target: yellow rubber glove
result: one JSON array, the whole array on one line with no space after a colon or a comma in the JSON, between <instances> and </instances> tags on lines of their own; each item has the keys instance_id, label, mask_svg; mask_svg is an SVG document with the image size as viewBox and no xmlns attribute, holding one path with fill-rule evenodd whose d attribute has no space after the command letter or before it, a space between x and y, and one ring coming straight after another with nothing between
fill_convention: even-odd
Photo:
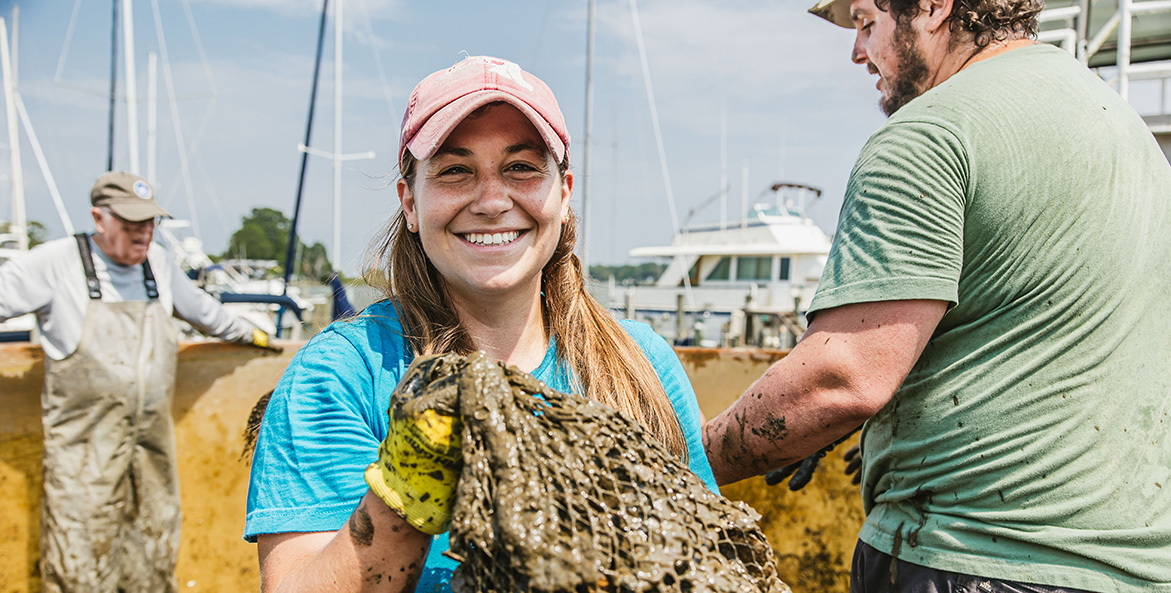
<instances>
[{"instance_id":1,"label":"yellow rubber glove","mask_svg":"<svg viewBox=\"0 0 1171 593\"><path fill-rule=\"evenodd\" d=\"M267 350L272 352L279 353L283 353L283 347L272 343L269 335L260 329L254 328L252 334L252 338L249 344L255 347Z\"/></svg>"},{"instance_id":2,"label":"yellow rubber glove","mask_svg":"<svg viewBox=\"0 0 1171 593\"><path fill-rule=\"evenodd\" d=\"M453 365L443 357L422 357L413 363L391 397L388 433L379 450L379 459L366 469L365 478L372 491L416 529L434 535L447 531L450 525L456 487L462 468L461 434L463 425L458 416L457 385L452 373Z\"/></svg>"}]
</instances>

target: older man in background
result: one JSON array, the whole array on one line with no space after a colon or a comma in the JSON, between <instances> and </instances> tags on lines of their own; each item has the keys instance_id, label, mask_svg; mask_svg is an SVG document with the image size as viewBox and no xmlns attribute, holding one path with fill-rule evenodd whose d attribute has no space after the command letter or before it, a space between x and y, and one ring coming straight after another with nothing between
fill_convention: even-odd
<instances>
[{"instance_id":1,"label":"older man in background","mask_svg":"<svg viewBox=\"0 0 1171 593\"><path fill-rule=\"evenodd\" d=\"M181 515L171 408L175 379L177 336L171 317L182 319L209 336L280 352L265 333L225 311L218 301L194 285L162 247L151 242L157 217L169 216L155 201L153 188L145 179L126 172L108 172L99 177L90 192L95 232L51 241L0 267L0 321L35 311L46 358L46 377L43 395L44 475L40 553L43 587L45 592L156 592L176 591L174 572L179 544Z\"/></svg>"},{"instance_id":2,"label":"older man in background","mask_svg":"<svg viewBox=\"0 0 1171 593\"><path fill-rule=\"evenodd\" d=\"M831 253L809 313L810 325L802 341L705 429L705 444L718 481L727 483L802 459L865 422L862 435L862 497L867 516L854 557L852 591L1171 591L1171 372L1171 168L1141 119L1113 90L1064 51L1033 41L1041 0L878 0L823 0L810 11L857 33L852 59L879 76L880 106L891 118L868 140L851 173Z\"/></svg>"}]
</instances>

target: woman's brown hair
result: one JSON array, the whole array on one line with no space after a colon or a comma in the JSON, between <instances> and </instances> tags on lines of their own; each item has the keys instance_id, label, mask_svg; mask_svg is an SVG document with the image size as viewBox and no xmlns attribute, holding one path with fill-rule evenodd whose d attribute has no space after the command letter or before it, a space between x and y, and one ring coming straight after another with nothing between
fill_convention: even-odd
<instances>
[{"instance_id":1,"label":"woman's brown hair","mask_svg":"<svg viewBox=\"0 0 1171 593\"><path fill-rule=\"evenodd\" d=\"M686 440L672 405L653 367L641 349L607 310L587 292L579 260L573 252L576 241L576 218L571 208L554 253L542 270L542 309L545 326L553 337L558 358L567 364L574 389L596 401L609 405L631 416L658 438L672 452L687 460ZM367 269L367 280L381 289L399 310L408 341L416 355L456 352L467 355L476 349L452 306L445 281L426 256L419 236L407 230L404 214L400 211L391 220L387 228L373 245ZM418 161L406 150L400 166L401 177L413 188ZM559 165L559 174L563 184L568 167L567 160Z\"/></svg>"}]
</instances>

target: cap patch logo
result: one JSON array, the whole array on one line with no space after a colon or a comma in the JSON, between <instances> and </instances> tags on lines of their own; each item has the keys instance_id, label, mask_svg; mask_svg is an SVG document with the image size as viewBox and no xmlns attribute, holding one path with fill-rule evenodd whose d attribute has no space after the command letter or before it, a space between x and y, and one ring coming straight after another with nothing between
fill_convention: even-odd
<instances>
[{"instance_id":1,"label":"cap patch logo","mask_svg":"<svg viewBox=\"0 0 1171 593\"><path fill-rule=\"evenodd\" d=\"M517 64L510 62L506 62L502 64L497 64L490 68L490 71L496 74L510 79L514 81L519 85L527 90L531 91L535 88L524 79L522 70Z\"/></svg>"},{"instance_id":2,"label":"cap patch logo","mask_svg":"<svg viewBox=\"0 0 1171 593\"><path fill-rule=\"evenodd\" d=\"M137 181L133 183L132 187L134 194L143 199L151 199L151 190L148 184L142 181Z\"/></svg>"}]
</instances>

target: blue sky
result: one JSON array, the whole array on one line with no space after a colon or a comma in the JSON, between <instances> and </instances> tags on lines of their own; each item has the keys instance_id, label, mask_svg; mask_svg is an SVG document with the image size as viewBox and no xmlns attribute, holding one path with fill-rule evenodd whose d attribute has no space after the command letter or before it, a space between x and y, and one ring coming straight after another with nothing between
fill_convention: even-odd
<instances>
[{"instance_id":1,"label":"blue sky","mask_svg":"<svg viewBox=\"0 0 1171 593\"><path fill-rule=\"evenodd\" d=\"M774 180L802 181L825 189L825 198L808 209L822 227L832 231L848 171L865 138L882 122L871 77L847 60L852 35L806 13L807 2L788 0L732 1L642 0L638 7L676 207L680 218L720 189L720 105L726 103L730 218L740 215L742 166L747 161L752 201ZM176 217L196 219L207 252L220 253L243 216L258 205L292 211L308 105L320 2L305 0L189 0L190 13L207 59L206 68L181 1L162 0L160 14L190 168L192 195L185 193L170 105L158 105L158 187L160 200ZM370 239L398 207L392 187L399 121L412 87L424 76L459 60L462 52L507 57L546 81L557 95L571 131L573 166L581 179L584 127L587 2L494 2L345 0L343 153L374 151L377 158L344 163L341 258L348 273L357 272ZM24 102L75 227L90 228L87 190L106 165L110 0L36 0L19 6L19 83ZM623 263L630 248L670 242L672 227L628 0L597 0L594 133L590 182L590 262ZM310 158L300 231L304 240L332 245L332 164L326 159ZM29 219L44 221L55 238L64 232L26 139L21 148ZM312 145L333 150L333 23L330 19ZM133 0L139 99L146 97L148 51L160 51L151 0ZM115 168L128 168L125 105L118 103ZM146 105L139 105L141 147L145 153ZM692 221L719 220L717 206L698 213ZM0 193L0 213L10 211L8 189ZM77 23L71 36L66 34L76 6ZM160 96L168 96L160 71ZM0 12L10 18L11 4Z\"/></svg>"},{"instance_id":2,"label":"blue sky","mask_svg":"<svg viewBox=\"0 0 1171 593\"><path fill-rule=\"evenodd\" d=\"M741 215L742 167L748 163L748 194L754 202L773 181L801 181L824 189L823 199L809 206L809 213L827 232L833 229L847 176L862 143L882 122L873 78L848 59L853 34L805 13L812 0L640 0L638 8L676 208L680 217L719 191L721 104L726 105L730 219ZM264 206L292 212L308 105L320 4L319 0L161 0L159 5L193 191L185 192L170 104L159 103L157 186L161 202L178 218L195 218L207 253L219 253L250 208ZM581 182L584 129L587 2L345 0L343 153L375 152L377 158L344 163L341 257L346 272L357 273L370 240L398 207L393 185L398 126L411 88L424 76L459 60L463 52L509 58L546 81L558 97L572 136L573 167ZM75 227L90 229L88 189L106 165L110 0L36 0L19 6L19 83L24 102ZM629 248L669 243L672 227L628 0L597 0L594 133L590 183L590 263L624 263ZM326 159L310 158L300 229L303 240L332 245L332 164ZM26 139L22 153L28 218L45 222L54 238L64 233ZM312 145L325 151L333 150L333 23L330 19ZM151 0L133 0L139 97L146 98L147 52L161 50ZM118 103L115 168L128 168L125 104ZM0 190L0 218L7 218L12 199L7 188ZM714 205L695 215L692 222L720 220ZM141 147L145 150L146 105L139 105ZM12 5L0 0L0 14L9 18ZM7 152L1 153L0 172L8 174ZM74 34L66 35L76 6ZM160 96L168 96L160 71ZM184 6L189 7L198 44Z\"/></svg>"}]
</instances>

